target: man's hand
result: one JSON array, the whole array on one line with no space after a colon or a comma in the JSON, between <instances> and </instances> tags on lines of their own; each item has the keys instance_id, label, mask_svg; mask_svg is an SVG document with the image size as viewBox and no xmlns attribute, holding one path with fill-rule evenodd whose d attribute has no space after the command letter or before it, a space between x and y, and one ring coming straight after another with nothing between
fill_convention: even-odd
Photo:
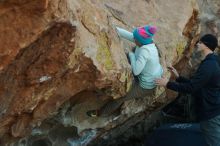
<instances>
[{"instance_id":1,"label":"man's hand","mask_svg":"<svg viewBox=\"0 0 220 146\"><path fill-rule=\"evenodd\" d=\"M173 73L176 77L177 79L179 76L179 74L176 69L172 66L169 66L167 67L169 71Z\"/></svg>"},{"instance_id":2,"label":"man's hand","mask_svg":"<svg viewBox=\"0 0 220 146\"><path fill-rule=\"evenodd\" d=\"M169 80L167 78L163 77L161 78L155 79L155 83L156 85L166 87L167 84Z\"/></svg>"}]
</instances>

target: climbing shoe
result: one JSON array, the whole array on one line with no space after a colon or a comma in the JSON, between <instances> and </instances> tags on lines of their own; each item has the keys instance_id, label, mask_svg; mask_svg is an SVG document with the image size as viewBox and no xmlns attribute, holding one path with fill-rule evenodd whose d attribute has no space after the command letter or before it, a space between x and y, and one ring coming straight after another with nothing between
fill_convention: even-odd
<instances>
[{"instance_id":1,"label":"climbing shoe","mask_svg":"<svg viewBox=\"0 0 220 146\"><path fill-rule=\"evenodd\" d=\"M89 110L91 111L87 111L86 114L90 117L98 117L98 111L96 110Z\"/></svg>"}]
</instances>

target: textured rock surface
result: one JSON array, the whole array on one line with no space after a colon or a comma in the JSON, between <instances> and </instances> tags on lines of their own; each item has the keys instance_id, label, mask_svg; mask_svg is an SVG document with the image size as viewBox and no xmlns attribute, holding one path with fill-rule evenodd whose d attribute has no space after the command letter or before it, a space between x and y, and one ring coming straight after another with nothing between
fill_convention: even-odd
<instances>
[{"instance_id":1,"label":"textured rock surface","mask_svg":"<svg viewBox=\"0 0 220 146\"><path fill-rule=\"evenodd\" d=\"M132 30L133 27L149 24L153 24L158 26L159 30L155 38L164 68L168 65L179 62L178 65L181 69L186 66L199 33L197 17L201 17L202 21L202 30L205 30L205 25L211 25L209 30L218 35L219 13L219 1L217 0L208 2L208 5L204 1L184 0L180 2L173 0L167 0L166 3L162 0L155 1L147 0L61 0L0 0L0 119L0 141L1 145L9 144L14 142L14 145L67 145L67 138L85 136L86 129L90 129L103 128L94 135L102 134L102 131L109 130L121 124L138 112L145 110L150 113L167 102L169 100L161 95L162 90L158 89L155 97L149 97L144 99L126 102L119 117L96 118L96 119L87 117L84 113L88 110L97 108L101 106L111 98L118 98L124 95L130 86L132 78L130 68L123 49L124 48L132 45L117 37L114 27L119 26ZM210 12L207 6L214 8ZM87 137L87 141L91 140Z\"/></svg>"}]
</instances>

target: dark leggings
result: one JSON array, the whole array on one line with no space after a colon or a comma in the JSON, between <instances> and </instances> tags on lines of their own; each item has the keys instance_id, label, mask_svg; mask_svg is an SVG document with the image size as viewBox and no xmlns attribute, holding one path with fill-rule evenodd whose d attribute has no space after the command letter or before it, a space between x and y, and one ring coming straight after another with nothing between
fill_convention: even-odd
<instances>
[{"instance_id":1,"label":"dark leggings","mask_svg":"<svg viewBox=\"0 0 220 146\"><path fill-rule=\"evenodd\" d=\"M115 112L124 102L131 99L140 98L147 96L153 96L154 93L154 89L156 88L150 89L145 89L139 86L141 85L137 84L139 83L135 81L134 82L131 88L128 93L124 96L117 99L111 101L107 103L98 110L99 116L108 116Z\"/></svg>"}]
</instances>

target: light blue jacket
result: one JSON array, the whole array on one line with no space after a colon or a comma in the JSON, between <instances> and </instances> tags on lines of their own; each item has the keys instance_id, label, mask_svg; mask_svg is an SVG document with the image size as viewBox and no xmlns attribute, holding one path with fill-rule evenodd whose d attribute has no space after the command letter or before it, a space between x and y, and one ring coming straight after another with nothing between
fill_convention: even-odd
<instances>
[{"instance_id":1,"label":"light blue jacket","mask_svg":"<svg viewBox=\"0 0 220 146\"><path fill-rule=\"evenodd\" d=\"M141 47L136 47L135 52L136 53L130 52L129 53L129 58L130 60L133 73L136 76L138 76L140 86L145 89L151 89L155 87L156 87L154 80L157 78L161 78L163 71L161 64L160 66L158 51L155 45L156 44L149 44Z\"/></svg>"}]
</instances>

